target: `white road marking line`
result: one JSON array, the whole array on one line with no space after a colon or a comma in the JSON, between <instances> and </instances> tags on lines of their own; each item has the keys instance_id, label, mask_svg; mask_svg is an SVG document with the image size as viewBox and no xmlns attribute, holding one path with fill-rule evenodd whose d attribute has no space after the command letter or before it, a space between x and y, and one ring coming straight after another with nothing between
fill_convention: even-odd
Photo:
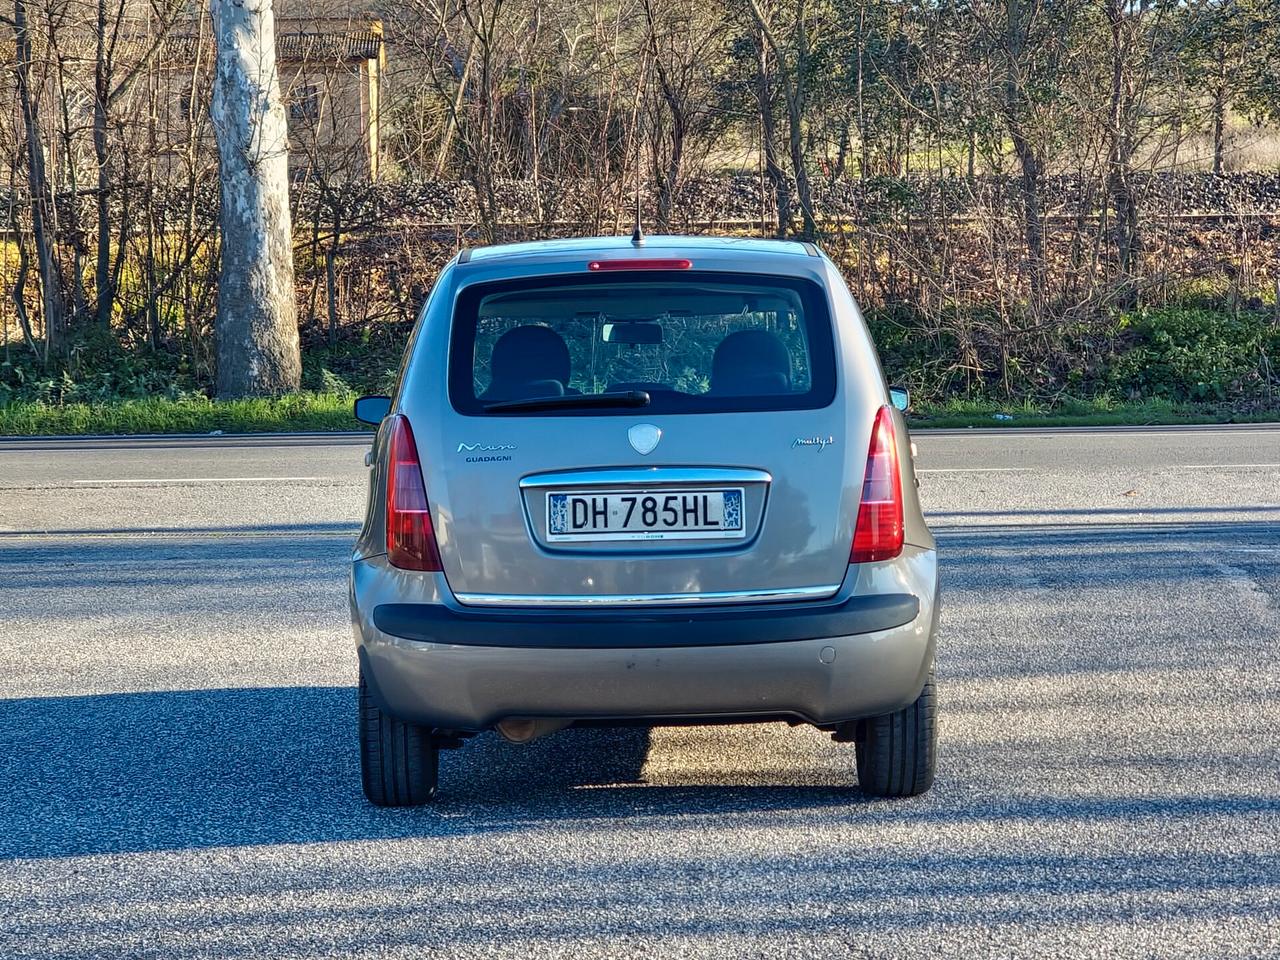
<instances>
[{"instance_id":1,"label":"white road marking line","mask_svg":"<svg viewBox=\"0 0 1280 960\"><path fill-rule=\"evenodd\" d=\"M79 479L72 481L76 484L89 485L125 485L182 484L244 482L274 482L333 481L342 478L319 476L264 476L260 477L213 477L191 478L131 478L109 479Z\"/></svg>"},{"instance_id":2,"label":"white road marking line","mask_svg":"<svg viewBox=\"0 0 1280 960\"><path fill-rule=\"evenodd\" d=\"M1176 425L1172 430L1137 430L1121 426L1113 427L1040 427L1030 426L1016 427L930 428L923 425L912 428L913 435L930 443L970 436L989 438L999 437L1011 440L1033 438L1041 439L1068 436L1089 436L1104 440L1122 441L1135 437L1159 437L1164 438L1202 434L1227 435L1235 433L1276 433L1278 428L1271 424L1197 424L1193 425Z\"/></svg>"},{"instance_id":3,"label":"white road marking line","mask_svg":"<svg viewBox=\"0 0 1280 960\"><path fill-rule=\"evenodd\" d=\"M1280 469L1280 463L1252 463L1250 464L1191 464L1187 465L1169 464L1164 465L1156 464L1144 469L1157 470L1171 469L1204 470L1263 469ZM916 474L941 473L989 473L1012 472L1037 472L1037 468L993 467L991 468L924 468L915 470ZM1053 472L1053 468L1046 468L1040 472Z\"/></svg>"},{"instance_id":4,"label":"white road marking line","mask_svg":"<svg viewBox=\"0 0 1280 960\"><path fill-rule=\"evenodd\" d=\"M930 473L988 473L1011 472L1035 472L1034 468L1000 467L993 467L991 468L937 468L917 469L915 472L919 474Z\"/></svg>"},{"instance_id":5,"label":"white road marking line","mask_svg":"<svg viewBox=\"0 0 1280 960\"><path fill-rule=\"evenodd\" d=\"M109 531L100 532L62 531L0 531L0 542L11 542L28 541L41 542L64 539L122 541L155 540L171 540L189 542L249 539L320 539L332 536L356 536L360 531L360 526L354 525L348 529L322 533L304 530L274 531L222 531L193 533L179 530L155 530L133 533L125 533Z\"/></svg>"},{"instance_id":6,"label":"white road marking line","mask_svg":"<svg viewBox=\"0 0 1280 960\"><path fill-rule=\"evenodd\" d=\"M1260 468L1267 468L1269 469L1280 468L1280 463L1242 463L1238 464L1193 464L1183 465L1181 469L1220 469L1224 470L1233 469Z\"/></svg>"}]
</instances>

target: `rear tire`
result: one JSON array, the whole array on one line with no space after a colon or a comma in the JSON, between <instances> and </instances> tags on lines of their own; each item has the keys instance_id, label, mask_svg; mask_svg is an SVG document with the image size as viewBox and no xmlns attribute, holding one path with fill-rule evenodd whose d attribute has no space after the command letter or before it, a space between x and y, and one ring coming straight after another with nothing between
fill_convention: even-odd
<instances>
[{"instance_id":1,"label":"rear tire","mask_svg":"<svg viewBox=\"0 0 1280 960\"><path fill-rule=\"evenodd\" d=\"M937 704L934 678L931 672L918 699L897 712L863 721L863 735L856 745L857 773L860 788L864 794L881 797L902 797L919 795L927 791L934 781L936 758L936 737Z\"/></svg>"},{"instance_id":2,"label":"rear tire","mask_svg":"<svg viewBox=\"0 0 1280 960\"><path fill-rule=\"evenodd\" d=\"M417 806L429 802L435 795L438 777L438 750L431 729L403 722L383 712L372 699L362 670L359 679L359 724L362 783L365 796L374 805L385 807Z\"/></svg>"}]
</instances>

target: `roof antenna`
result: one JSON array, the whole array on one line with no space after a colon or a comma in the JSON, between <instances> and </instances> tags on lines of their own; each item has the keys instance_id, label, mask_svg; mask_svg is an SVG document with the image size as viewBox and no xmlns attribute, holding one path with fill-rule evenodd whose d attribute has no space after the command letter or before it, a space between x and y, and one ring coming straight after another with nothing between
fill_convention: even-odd
<instances>
[{"instance_id":1,"label":"roof antenna","mask_svg":"<svg viewBox=\"0 0 1280 960\"><path fill-rule=\"evenodd\" d=\"M631 247L644 247L644 229L640 224L640 132L637 128L636 135L636 222L635 229L631 231Z\"/></svg>"},{"instance_id":2,"label":"roof antenna","mask_svg":"<svg viewBox=\"0 0 1280 960\"><path fill-rule=\"evenodd\" d=\"M645 242L641 220L640 162L640 152L637 148L636 155L635 194L635 214L634 227L631 239L632 246L641 247Z\"/></svg>"}]
</instances>

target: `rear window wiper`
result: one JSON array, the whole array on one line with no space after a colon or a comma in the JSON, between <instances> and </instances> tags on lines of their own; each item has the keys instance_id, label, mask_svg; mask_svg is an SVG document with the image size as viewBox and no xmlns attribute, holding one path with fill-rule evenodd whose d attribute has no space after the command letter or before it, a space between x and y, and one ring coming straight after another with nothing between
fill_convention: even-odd
<instances>
[{"instance_id":1,"label":"rear window wiper","mask_svg":"<svg viewBox=\"0 0 1280 960\"><path fill-rule=\"evenodd\" d=\"M494 402L485 404L483 408L486 412L497 412L509 410L582 409L633 407L637 408L647 406L652 402L649 392L642 390L631 390L590 394L578 394L528 398Z\"/></svg>"}]
</instances>

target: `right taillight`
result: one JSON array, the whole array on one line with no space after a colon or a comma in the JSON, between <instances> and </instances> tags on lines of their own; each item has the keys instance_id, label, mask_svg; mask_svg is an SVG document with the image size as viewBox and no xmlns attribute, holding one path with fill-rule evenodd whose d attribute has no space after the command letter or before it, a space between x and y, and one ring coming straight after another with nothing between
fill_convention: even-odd
<instances>
[{"instance_id":1,"label":"right taillight","mask_svg":"<svg viewBox=\"0 0 1280 960\"><path fill-rule=\"evenodd\" d=\"M891 408L886 405L878 411L873 427L850 558L851 564L892 559L900 554L904 543L903 501L894 423Z\"/></svg>"},{"instance_id":2,"label":"right taillight","mask_svg":"<svg viewBox=\"0 0 1280 960\"><path fill-rule=\"evenodd\" d=\"M390 424L389 453L387 469L386 517L387 550L389 562L397 568L422 571L438 571L442 569L426 494L422 470L410 424L404 415L395 415Z\"/></svg>"}]
</instances>

